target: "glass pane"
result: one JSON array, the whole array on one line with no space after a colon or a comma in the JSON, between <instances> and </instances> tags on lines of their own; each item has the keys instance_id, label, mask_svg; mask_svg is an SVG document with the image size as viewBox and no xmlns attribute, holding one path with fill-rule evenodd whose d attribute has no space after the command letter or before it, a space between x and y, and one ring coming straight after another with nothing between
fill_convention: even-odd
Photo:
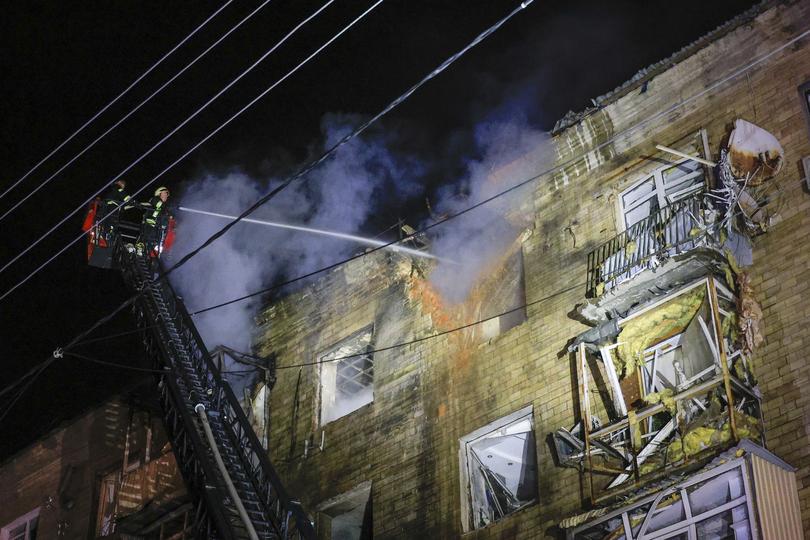
<instances>
[{"instance_id":1,"label":"glass pane","mask_svg":"<svg viewBox=\"0 0 810 540\"><path fill-rule=\"evenodd\" d=\"M739 538L750 538L749 531L748 521L746 513L737 511L745 508L744 504L743 506L723 512L712 517L697 523L696 528L696 535L698 539L725 540L735 540Z\"/></svg>"},{"instance_id":2,"label":"glass pane","mask_svg":"<svg viewBox=\"0 0 810 540\"><path fill-rule=\"evenodd\" d=\"M628 228L649 216L658 212L659 208L657 197L653 197L633 209L625 213L625 219L626 227Z\"/></svg>"},{"instance_id":3,"label":"glass pane","mask_svg":"<svg viewBox=\"0 0 810 540\"><path fill-rule=\"evenodd\" d=\"M646 533L651 533L670 526L682 521L686 518L683 503L680 499L680 495L673 495L662 500L656 508L654 514L651 518L650 523L647 528Z\"/></svg>"},{"instance_id":4,"label":"glass pane","mask_svg":"<svg viewBox=\"0 0 810 540\"><path fill-rule=\"evenodd\" d=\"M467 444L467 455L470 478L470 492L472 511L472 525L477 528L484 526L513 512L537 498L537 486L535 441L530 418L522 418L508 425L494 430Z\"/></svg>"},{"instance_id":5,"label":"glass pane","mask_svg":"<svg viewBox=\"0 0 810 540\"><path fill-rule=\"evenodd\" d=\"M26 526L28 524L23 524L17 527L16 527L9 532L9 540L25 540Z\"/></svg>"},{"instance_id":6,"label":"glass pane","mask_svg":"<svg viewBox=\"0 0 810 540\"><path fill-rule=\"evenodd\" d=\"M699 515L743 496L744 490L741 472L739 468L735 468L718 476L702 482L687 489L691 510L693 517L698 517Z\"/></svg>"},{"instance_id":7,"label":"glass pane","mask_svg":"<svg viewBox=\"0 0 810 540\"><path fill-rule=\"evenodd\" d=\"M634 207L641 201L655 195L655 186L654 179L651 177L637 186L629 190L622 195L622 202L623 208L628 209Z\"/></svg>"}]
</instances>

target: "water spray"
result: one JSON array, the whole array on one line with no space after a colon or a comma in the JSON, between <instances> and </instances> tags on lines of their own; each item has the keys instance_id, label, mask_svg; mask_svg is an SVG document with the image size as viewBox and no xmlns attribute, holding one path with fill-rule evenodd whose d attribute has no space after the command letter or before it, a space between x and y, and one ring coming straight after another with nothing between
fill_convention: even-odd
<instances>
[{"instance_id":1,"label":"water spray","mask_svg":"<svg viewBox=\"0 0 810 540\"><path fill-rule=\"evenodd\" d=\"M338 238L374 247L381 247L395 252L399 252L423 258L453 262L445 260L423 251L396 245L390 245L386 242L370 238L349 234L283 223L247 218L242 218L241 222L251 223L278 228L305 232ZM180 206L179 210L191 213L199 214L224 219L233 220L238 217L219 213L185 207Z\"/></svg>"}]
</instances>

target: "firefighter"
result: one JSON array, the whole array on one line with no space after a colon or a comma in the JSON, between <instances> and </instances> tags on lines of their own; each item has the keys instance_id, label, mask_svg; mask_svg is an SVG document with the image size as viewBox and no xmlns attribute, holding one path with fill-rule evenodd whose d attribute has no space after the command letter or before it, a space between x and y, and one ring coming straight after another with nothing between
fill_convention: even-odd
<instances>
[{"instance_id":1,"label":"firefighter","mask_svg":"<svg viewBox=\"0 0 810 540\"><path fill-rule=\"evenodd\" d=\"M99 234L103 237L105 241L111 241L114 235L120 214L110 217L106 217L122 209L132 209L131 198L126 192L126 181L122 179L118 179L103 195L99 208L97 217L98 221L104 219L104 223L99 227Z\"/></svg>"},{"instance_id":2,"label":"firefighter","mask_svg":"<svg viewBox=\"0 0 810 540\"><path fill-rule=\"evenodd\" d=\"M169 212L167 206L167 201L169 197L169 190L165 187L160 187L154 191L154 195L148 202L141 204L145 209L141 227L141 231L140 236L136 245L136 251L138 255L149 254L154 250L159 247L168 227L169 217Z\"/></svg>"}]
</instances>

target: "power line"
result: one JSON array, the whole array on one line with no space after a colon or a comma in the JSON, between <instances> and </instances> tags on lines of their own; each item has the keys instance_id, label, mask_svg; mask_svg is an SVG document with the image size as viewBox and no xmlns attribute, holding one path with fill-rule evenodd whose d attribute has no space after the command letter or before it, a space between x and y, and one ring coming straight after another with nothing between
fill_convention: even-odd
<instances>
[{"instance_id":1,"label":"power line","mask_svg":"<svg viewBox=\"0 0 810 540\"><path fill-rule=\"evenodd\" d=\"M73 352L65 351L65 355L102 365L126 370L149 373L159 373L164 374L168 372L168 369L159 370L155 369L142 368L135 366L130 366L113 362L105 361L97 359Z\"/></svg>"},{"instance_id":2,"label":"power line","mask_svg":"<svg viewBox=\"0 0 810 540\"><path fill-rule=\"evenodd\" d=\"M145 330L147 330L161 326L157 324L153 324L148 326L140 327L135 330L130 330L86 340L80 342L75 344L75 346L81 346L99 342L104 341L110 340L130 335L139 333Z\"/></svg>"},{"instance_id":3,"label":"power line","mask_svg":"<svg viewBox=\"0 0 810 540\"><path fill-rule=\"evenodd\" d=\"M369 121L342 139L325 153L314 164L320 163L338 148L359 134L375 121L404 101L421 86L440 73L470 49L494 32L521 10L528 6L533 0L521 2L519 7L479 35L469 44L446 60L414 86L410 88ZM382 2L379 0L340 32L281 79L258 96L239 111L225 123L211 133L180 158L148 183L154 182L157 178L207 140L240 114L246 110L278 84L293 73ZM121 304L111 313L100 319L88 329L77 336L63 349L66 350L75 345L96 329L135 301L143 291L132 296ZM313 164L288 179L282 185L260 199L254 207L260 205L274 197L284 187L313 168ZM216 233L194 251L161 275L156 281L165 278L169 272L179 267L217 238ZM66 246L37 269L36 273L84 235L82 234ZM230 227L255 209L252 207L220 231L220 235ZM3 294L0 301L30 278L33 273ZM50 359L43 363L43 371L54 359Z\"/></svg>"},{"instance_id":4,"label":"power line","mask_svg":"<svg viewBox=\"0 0 810 540\"><path fill-rule=\"evenodd\" d=\"M810 28L777 48L734 71L729 75L708 86L703 90L675 104L669 108L644 119L622 131L617 132L614 136L596 146L578 154L559 164L546 169L510 187L464 209L454 214L449 215L397 240L392 241L308 273L274 285L189 313L193 316L197 315L273 291L285 286L335 268L357 259L370 255L375 252L408 240L413 239L439 225L462 215L521 188L541 178L564 168L581 160L591 153L614 143L619 137L627 135L643 127L653 120L657 119L689 103L744 73L748 70L788 47L799 40L810 34Z\"/></svg>"},{"instance_id":5,"label":"power line","mask_svg":"<svg viewBox=\"0 0 810 540\"><path fill-rule=\"evenodd\" d=\"M669 109L655 114L617 134L609 140L579 155L578 158L572 158L560 165L547 170L514 186L500 193L463 210L452 217L456 217L518 188L532 181L569 164L578 159L582 159L585 155L614 141L620 135L625 135L644 125L650 121L663 115L694 100L719 86L724 83L736 77L788 47L800 39L810 34L810 30L806 30L779 47L775 49L733 72L724 78L708 86L702 91L678 103ZM122 304L111 313L98 321L89 329L78 336L71 341L71 346L93 331L94 329L103 324L117 313L135 301L140 294L138 292ZM481 323L489 318L481 321L477 321L454 329L423 337L408 343L400 344L377 350L384 351L392 348L404 346L436 337ZM360 257L366 254L362 254L342 262L308 274L313 275ZM510 311L523 308L541 302L546 298L543 298ZM436 222L425 229L435 226L452 218L448 218ZM313 365L313 362L292 366L283 366L286 367L302 367L308 365ZM415 233L406 237L399 241L406 240L414 236L419 233ZM563 290L551 295L561 294L568 290ZM205 244L196 251L203 249L208 244ZM270 192L268 199L276 193ZM570 288L572 289L583 285L579 284ZM168 273L164 273L159 279L165 277ZM529 4L526 3L520 6L524 7ZM177 268L180 263L171 268ZM214 307L205 309L208 310L216 308ZM369 253L375 251L370 249ZM238 301L238 299L230 302ZM300 277L295 280L303 278Z\"/></svg>"},{"instance_id":6,"label":"power line","mask_svg":"<svg viewBox=\"0 0 810 540\"><path fill-rule=\"evenodd\" d=\"M234 226L295 181L305 176L334 154L338 148L357 137L373 124L401 104L422 86L437 76L465 54L501 27L519 12L527 7L534 0L524 0L520 5L476 37L467 45L447 59L431 72L390 103L382 110L370 119L343 137L313 161L288 178L268 193L260 198L238 216L212 235L199 246L184 256L175 264L163 273L161 278L165 277L185 263L226 233Z\"/></svg>"},{"instance_id":7,"label":"power line","mask_svg":"<svg viewBox=\"0 0 810 540\"><path fill-rule=\"evenodd\" d=\"M86 146L77 154L63 165L55 172L0 216L1 221L27 200L41 189L89 150L95 146L98 142L115 129L167 87L174 81L217 46L231 34L251 18L267 4L272 0L265 0L259 6L231 28L210 46L167 81L114 124Z\"/></svg>"},{"instance_id":8,"label":"power line","mask_svg":"<svg viewBox=\"0 0 810 540\"><path fill-rule=\"evenodd\" d=\"M189 122L203 111L277 49L302 27L318 15L336 0L328 0L324 5L291 30L286 35L245 70L150 148L104 185L39 238L16 255L0 269L0 274L33 248L104 191L108 187L112 185L125 174ZM263 92L248 105L231 117L160 173L133 194L132 197L136 196L220 130L222 129L253 104L310 60L319 52L383 1L378 0L375 4L342 30L303 62ZM86 233L82 233L17 285L0 297L0 301L17 287L29 279L74 243L82 238ZM98 222L104 221L115 213L110 213Z\"/></svg>"},{"instance_id":9,"label":"power line","mask_svg":"<svg viewBox=\"0 0 810 540\"><path fill-rule=\"evenodd\" d=\"M58 348L43 362L22 378L30 377L18 394L11 402L0 416L0 424L10 412L13 407L22 396L31 386L40 375L52 364L57 360L62 358L67 350L83 339L97 328L101 326L110 320L133 303L137 297L137 295L125 301L108 314L98 320L87 329L76 336L63 348ZM18 383L13 383L12 385L0 391L0 395L6 392Z\"/></svg>"},{"instance_id":10,"label":"power line","mask_svg":"<svg viewBox=\"0 0 810 540\"><path fill-rule=\"evenodd\" d=\"M128 92L138 83L200 30L205 26L234 0L227 0L224 4L198 26L142 74L111 101L103 107L66 139L55 148L1 194L0 199L11 191L37 169L41 165L52 156L102 114Z\"/></svg>"},{"instance_id":11,"label":"power line","mask_svg":"<svg viewBox=\"0 0 810 540\"><path fill-rule=\"evenodd\" d=\"M473 327L498 318L550 300L562 294L569 292L586 285L586 283L579 283L556 291L534 301L528 302L498 314L446 330L437 332L407 341L383 347L329 359L282 366L276 366L276 369L291 369L324 364L368 355L406 347ZM253 370L232 371L231 373L252 372Z\"/></svg>"}]
</instances>

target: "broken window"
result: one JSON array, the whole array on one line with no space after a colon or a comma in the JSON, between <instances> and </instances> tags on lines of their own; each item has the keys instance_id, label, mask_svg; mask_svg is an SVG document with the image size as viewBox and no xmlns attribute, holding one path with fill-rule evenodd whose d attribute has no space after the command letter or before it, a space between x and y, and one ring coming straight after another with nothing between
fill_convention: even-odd
<instances>
[{"instance_id":1,"label":"broken window","mask_svg":"<svg viewBox=\"0 0 810 540\"><path fill-rule=\"evenodd\" d=\"M0 529L0 540L35 540L37 536L38 520L40 509L38 508L22 516Z\"/></svg>"},{"instance_id":2,"label":"broken window","mask_svg":"<svg viewBox=\"0 0 810 540\"><path fill-rule=\"evenodd\" d=\"M468 531L486 526L536 501L538 493L537 487L535 439L533 429L532 407L530 406L490 424L462 438L460 451L464 530Z\"/></svg>"},{"instance_id":3,"label":"broken window","mask_svg":"<svg viewBox=\"0 0 810 540\"><path fill-rule=\"evenodd\" d=\"M332 539L341 540L370 540L373 536L373 527L371 482L365 482L347 493L342 494L323 503L318 508L318 521L317 526L318 538L322 540Z\"/></svg>"},{"instance_id":4,"label":"broken window","mask_svg":"<svg viewBox=\"0 0 810 540\"><path fill-rule=\"evenodd\" d=\"M661 209L704 190L706 182L706 172L704 166L693 160L684 158L667 164L654 170L620 194L620 201L622 224L625 230L644 219L655 214ZM702 157L707 155L708 151L703 144L703 133L701 132L679 150L685 153Z\"/></svg>"},{"instance_id":5,"label":"broken window","mask_svg":"<svg viewBox=\"0 0 810 540\"><path fill-rule=\"evenodd\" d=\"M321 404L320 411L321 425L330 422L346 415L373 401L373 381L374 369L373 354L370 352L374 327L370 326L341 341L327 353L320 357L320 394Z\"/></svg>"}]
</instances>

